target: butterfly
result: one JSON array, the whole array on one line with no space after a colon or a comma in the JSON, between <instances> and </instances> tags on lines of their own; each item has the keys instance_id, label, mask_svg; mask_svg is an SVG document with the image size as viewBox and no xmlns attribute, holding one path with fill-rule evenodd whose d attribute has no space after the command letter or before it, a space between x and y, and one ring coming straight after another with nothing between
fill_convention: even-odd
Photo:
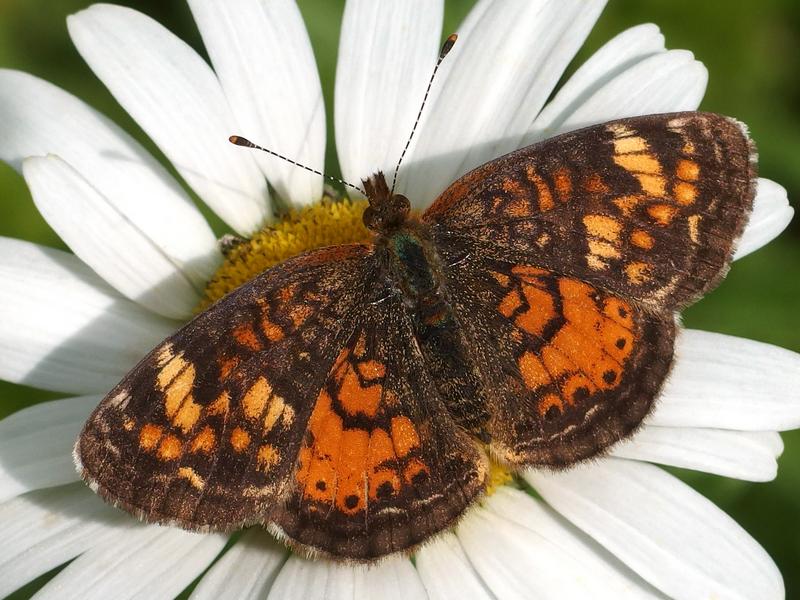
<instances>
[{"instance_id":1,"label":"butterfly","mask_svg":"<svg viewBox=\"0 0 800 600\"><path fill-rule=\"evenodd\" d=\"M336 246L308 252L271 268L217 302L149 353L101 402L85 425L74 451L82 477L106 499L142 519L197 530L230 530L258 523L305 552L364 562L411 549L454 524L486 491L491 458L514 471L528 467L563 468L599 455L633 433L652 409L673 361L675 314L716 286L724 276L755 199L755 149L744 127L733 119L712 113L688 112L623 119L564 134L507 154L471 171L450 185L422 215L411 213L408 198L392 192L381 172L363 181L369 204L362 219L374 235L370 243Z\"/></svg>"}]
</instances>

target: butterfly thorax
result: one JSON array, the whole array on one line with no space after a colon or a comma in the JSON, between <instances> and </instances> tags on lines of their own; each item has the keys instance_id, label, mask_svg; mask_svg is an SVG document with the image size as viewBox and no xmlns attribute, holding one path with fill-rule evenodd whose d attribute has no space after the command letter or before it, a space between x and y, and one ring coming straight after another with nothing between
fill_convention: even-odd
<instances>
[{"instance_id":1,"label":"butterfly thorax","mask_svg":"<svg viewBox=\"0 0 800 600\"><path fill-rule=\"evenodd\" d=\"M368 195L370 205L365 211L363 219L366 226L377 234L375 243L385 277L398 294L402 296L404 303L422 329L439 326L445 327L452 323L453 315L444 294L441 261L432 242L429 227L410 213L410 203L406 197L391 193L382 172L363 182Z\"/></svg>"}]
</instances>

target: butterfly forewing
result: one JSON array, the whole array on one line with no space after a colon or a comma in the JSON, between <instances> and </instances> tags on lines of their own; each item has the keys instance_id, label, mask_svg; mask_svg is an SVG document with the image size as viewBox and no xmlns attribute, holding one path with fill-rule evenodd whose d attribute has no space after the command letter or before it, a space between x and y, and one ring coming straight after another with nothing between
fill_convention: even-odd
<instances>
[{"instance_id":1,"label":"butterfly forewing","mask_svg":"<svg viewBox=\"0 0 800 600\"><path fill-rule=\"evenodd\" d=\"M450 186L426 212L424 219L434 225L436 242L445 249L461 236L474 243L473 251L487 257L506 258L569 275L656 309L681 309L715 286L724 274L753 203L756 181L753 145L739 122L716 114L695 112L644 116L602 124L565 134L513 152L474 170Z\"/></svg>"},{"instance_id":2,"label":"butterfly forewing","mask_svg":"<svg viewBox=\"0 0 800 600\"><path fill-rule=\"evenodd\" d=\"M115 387L91 415L79 439L76 454L84 478L108 500L150 521L175 522L185 527L225 529L258 520L261 514L284 494L313 405L326 374L318 368L332 362L354 326L358 309L365 300L371 266L371 250L365 246L342 246L300 256L264 274L230 294L157 347Z\"/></svg>"}]
</instances>

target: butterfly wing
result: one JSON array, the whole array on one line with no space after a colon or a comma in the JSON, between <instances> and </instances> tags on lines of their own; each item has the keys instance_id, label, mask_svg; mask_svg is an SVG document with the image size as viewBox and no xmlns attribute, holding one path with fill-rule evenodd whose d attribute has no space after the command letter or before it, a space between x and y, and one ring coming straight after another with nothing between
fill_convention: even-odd
<instances>
[{"instance_id":1,"label":"butterfly wing","mask_svg":"<svg viewBox=\"0 0 800 600\"><path fill-rule=\"evenodd\" d=\"M253 523L269 524L302 548L354 559L371 558L411 546L451 523L483 488L486 461L470 439L453 425L414 370L418 364L402 305L389 294L371 246L352 245L319 250L283 263L231 293L156 348L115 387L89 417L74 451L83 477L107 500L148 521L174 523L189 529L230 529Z\"/></svg>"},{"instance_id":2,"label":"butterfly wing","mask_svg":"<svg viewBox=\"0 0 800 600\"><path fill-rule=\"evenodd\" d=\"M494 258L514 258L519 264L531 264L580 279L644 304L654 310L683 308L717 285L724 275L752 207L756 182L754 147L741 124L732 119L711 113L690 112L637 117L594 126L543 141L492 161L462 177L442 194L423 217L434 226L437 242L444 246L465 240L478 252Z\"/></svg>"},{"instance_id":3,"label":"butterfly wing","mask_svg":"<svg viewBox=\"0 0 800 600\"><path fill-rule=\"evenodd\" d=\"M634 430L650 410L671 366L675 331L673 313L712 288L723 276L752 206L755 189L753 146L740 124L729 118L707 113L679 113L626 119L580 130L519 150L476 169L453 184L424 214L444 266L446 287L473 362L479 368L493 453L509 463L563 466L596 455Z\"/></svg>"},{"instance_id":4,"label":"butterfly wing","mask_svg":"<svg viewBox=\"0 0 800 600\"><path fill-rule=\"evenodd\" d=\"M448 271L448 281L470 281L470 286L450 286L452 305L480 376L489 419L485 427L490 434L490 452L511 465L543 465L562 467L590 457L630 434L648 413L672 362L675 328L672 316L652 314L633 302L591 284L538 267L475 257L460 261Z\"/></svg>"},{"instance_id":5,"label":"butterfly wing","mask_svg":"<svg viewBox=\"0 0 800 600\"><path fill-rule=\"evenodd\" d=\"M310 418L286 504L272 513L273 530L298 543L337 556L368 559L411 548L452 524L484 489L488 470L487 459L475 441L453 422L426 367L414 336L411 318L398 296L389 296L365 307L358 325L329 370Z\"/></svg>"}]
</instances>

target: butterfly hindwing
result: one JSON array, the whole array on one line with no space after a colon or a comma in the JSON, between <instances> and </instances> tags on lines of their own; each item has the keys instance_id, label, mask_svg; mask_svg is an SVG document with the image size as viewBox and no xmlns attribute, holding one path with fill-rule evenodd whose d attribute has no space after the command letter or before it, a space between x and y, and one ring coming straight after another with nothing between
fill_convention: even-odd
<instances>
[{"instance_id":1,"label":"butterfly hindwing","mask_svg":"<svg viewBox=\"0 0 800 600\"><path fill-rule=\"evenodd\" d=\"M471 349L473 363L479 365L486 409L490 416L486 427L491 437L490 451L504 462L515 466L536 465L563 467L596 455L632 432L650 410L672 362L674 331L672 315L655 316L633 303L581 281L534 266L487 260L474 256L455 264L448 273L448 281L470 280L470 286L451 286L452 305Z\"/></svg>"},{"instance_id":2,"label":"butterfly hindwing","mask_svg":"<svg viewBox=\"0 0 800 600\"><path fill-rule=\"evenodd\" d=\"M452 524L484 489L488 467L484 453L468 434L456 426L438 395L415 341L409 316L396 295L364 307L357 327L335 360L319 393L299 455L287 502L271 516L276 531L296 542L334 556L367 559L410 548Z\"/></svg>"},{"instance_id":3,"label":"butterfly hindwing","mask_svg":"<svg viewBox=\"0 0 800 600\"><path fill-rule=\"evenodd\" d=\"M511 258L523 264L533 264L586 281L657 310L683 308L714 287L724 274L752 206L756 184L754 148L740 122L717 114L693 112L643 116L616 121L561 135L513 152L472 171L451 185L426 212L424 219L433 225L437 242L444 247L463 237L474 242L474 251L490 257Z\"/></svg>"}]
</instances>

